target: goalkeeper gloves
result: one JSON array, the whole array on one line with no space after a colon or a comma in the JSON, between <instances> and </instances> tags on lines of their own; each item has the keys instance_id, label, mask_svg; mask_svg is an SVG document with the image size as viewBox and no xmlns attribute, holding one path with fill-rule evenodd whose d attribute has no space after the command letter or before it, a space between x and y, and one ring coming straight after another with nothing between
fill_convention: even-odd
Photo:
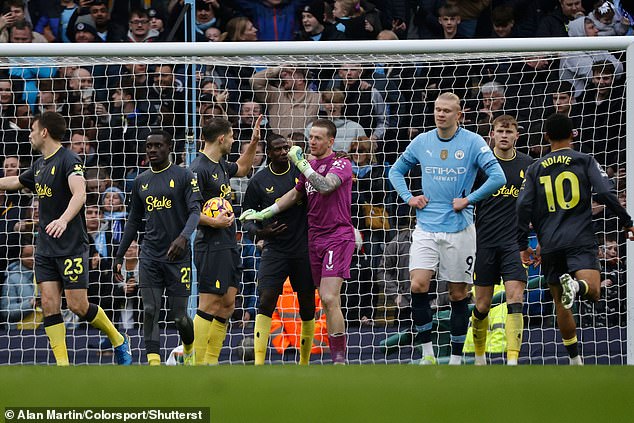
<instances>
[{"instance_id":1,"label":"goalkeeper gloves","mask_svg":"<svg viewBox=\"0 0 634 423\"><path fill-rule=\"evenodd\" d=\"M260 221L264 220L269 219L275 215L279 212L279 208L277 204L273 204L273 205L266 208L259 212L252 209L247 210L243 212L239 218L239 220L243 222L246 220L251 220Z\"/></svg>"},{"instance_id":2,"label":"goalkeeper gloves","mask_svg":"<svg viewBox=\"0 0 634 423\"><path fill-rule=\"evenodd\" d=\"M299 146L294 146L289 149L288 156L292 163L308 178L314 171L310 165L310 163L306 159L302 150Z\"/></svg>"}]
</instances>

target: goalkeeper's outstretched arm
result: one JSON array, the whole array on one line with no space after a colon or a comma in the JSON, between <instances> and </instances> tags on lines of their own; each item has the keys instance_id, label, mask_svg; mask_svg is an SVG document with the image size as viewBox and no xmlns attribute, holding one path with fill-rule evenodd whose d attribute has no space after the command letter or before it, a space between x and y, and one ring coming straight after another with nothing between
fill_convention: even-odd
<instances>
[{"instance_id":1,"label":"goalkeeper's outstretched arm","mask_svg":"<svg viewBox=\"0 0 634 423\"><path fill-rule=\"evenodd\" d=\"M297 189L293 188L285 194L274 204L260 211L256 211L252 209L244 211L238 219L242 221L249 220L264 220L269 219L279 213L288 209L298 202L303 197L303 193L300 193Z\"/></svg>"}]
</instances>

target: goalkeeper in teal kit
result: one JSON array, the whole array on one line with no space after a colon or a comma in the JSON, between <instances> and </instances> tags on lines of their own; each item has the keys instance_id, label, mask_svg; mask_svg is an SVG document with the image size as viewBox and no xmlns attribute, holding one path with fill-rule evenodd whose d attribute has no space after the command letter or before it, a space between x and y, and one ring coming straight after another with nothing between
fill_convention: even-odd
<instances>
[{"instance_id":1,"label":"goalkeeper in teal kit","mask_svg":"<svg viewBox=\"0 0 634 423\"><path fill-rule=\"evenodd\" d=\"M389 179L402 199L412 207L416 208L417 225L412 237L409 263L412 297L412 312L416 337L423 345L423 357L419 364L435 364L436 360L431 340L432 314L428 298L429 285L435 273L438 280L448 282L451 316L450 320L451 354L449 364L456 365L462 363L462 350L468 328L469 316L467 292L472 282L476 248L476 239L472 205L497 191L506 181L503 170L487 144L480 136L459 126L461 113L460 98L452 93L443 93L436 100L434 110L436 129L422 134L415 138L390 170ZM405 174L417 165L421 165L422 177L422 194L414 196L409 190L405 181ZM477 191L471 192L479 168L489 177Z\"/></svg>"}]
</instances>

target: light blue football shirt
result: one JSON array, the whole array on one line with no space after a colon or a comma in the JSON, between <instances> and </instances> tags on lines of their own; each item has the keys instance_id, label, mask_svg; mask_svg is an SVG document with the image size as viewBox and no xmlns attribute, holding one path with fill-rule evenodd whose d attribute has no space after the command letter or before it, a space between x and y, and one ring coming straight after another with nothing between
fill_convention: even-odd
<instances>
[{"instance_id":1,"label":"light blue football shirt","mask_svg":"<svg viewBox=\"0 0 634 423\"><path fill-rule=\"evenodd\" d=\"M506 181L503 171L493 153L482 137L464 128L459 128L450 140L443 140L438 136L437 129L418 135L408 146L405 151L392 167L389 174L390 181L405 203L413 196L407 186L404 175L417 165L421 166L423 193L429 201L426 208L416 210L417 224L421 229L430 232L459 232L473 223L473 205L497 191ZM471 192L478 169L482 169L489 178L478 190ZM460 212L453 211L453 199L467 197L470 205Z\"/></svg>"}]
</instances>

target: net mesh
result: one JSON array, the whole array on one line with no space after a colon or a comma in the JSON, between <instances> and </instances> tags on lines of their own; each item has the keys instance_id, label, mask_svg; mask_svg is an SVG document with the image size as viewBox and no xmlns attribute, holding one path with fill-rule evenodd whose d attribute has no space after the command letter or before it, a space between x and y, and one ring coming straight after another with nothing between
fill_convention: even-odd
<instances>
[{"instance_id":1,"label":"net mesh","mask_svg":"<svg viewBox=\"0 0 634 423\"><path fill-rule=\"evenodd\" d=\"M612 52L352 55L181 57L0 58L0 106L3 128L0 133L5 176L26 169L37 156L28 141L31 118L47 109L61 112L68 120L66 145L85 159L88 196L86 211L92 237L89 297L103 307L119 329L130 333L135 362L146 362L140 327L142 308L137 288L136 251L130 251L125 285L113 282L109 264L125 223L126 195L135 176L147 166L143 143L151 128L159 126L175 134L175 161L186 167L195 155L200 125L210 116L227 118L233 123L235 142L229 161L238 159L241 145L250 139L253 120L260 112L266 115L264 137L277 133L306 144L307 126L320 115L337 121L336 149L348 151L354 163L353 222L357 232L357 248L352 265L352 275L342 290L342 304L348 328L348 361L355 363L398 363L420 358L421 350L413 341L407 263L411 229L410 213L386 180L389 168L415 135L433 128L433 102L440 92L453 91L464 100L464 126L488 138L492 119L504 113L516 117L521 128L517 149L538 158L548 150L541 130L544 119L555 111L568 113L576 126L575 148L593 155L613 178L620 200L625 201L625 132L623 51ZM42 318L31 268L37 200L27 191L5 195L0 236L0 259L3 275L0 309L0 364L54 363L41 322ZM602 269L601 300L595 304L581 302L575 310L585 362L620 364L625 362L625 308L624 239L619 235L616 218L597 204L593 211ZM568 361L555 324L551 297L538 269L531 269L525 300L525 328L520 363L542 364ZM243 265L241 290L220 359L221 363L242 363L252 359L252 333L257 303L256 286L260 249L242 233L238 233ZM66 312L70 361L77 364L112 363L111 349L90 326ZM433 283L434 344L441 359L449 354L449 303L445 284ZM177 333L164 312L161 318L161 343L164 359L178 343ZM501 363L504 348L503 319L491 328L491 358ZM296 362L299 354L292 346L283 350L271 347L267 361L287 363ZM232 180L232 198L237 215L249 177ZM328 348L316 348L312 358L315 362L329 362ZM408 175L412 192L420 191L420 172ZM267 164L263 149L258 152L253 173ZM503 304L503 297L496 295L493 302Z\"/></svg>"}]
</instances>

